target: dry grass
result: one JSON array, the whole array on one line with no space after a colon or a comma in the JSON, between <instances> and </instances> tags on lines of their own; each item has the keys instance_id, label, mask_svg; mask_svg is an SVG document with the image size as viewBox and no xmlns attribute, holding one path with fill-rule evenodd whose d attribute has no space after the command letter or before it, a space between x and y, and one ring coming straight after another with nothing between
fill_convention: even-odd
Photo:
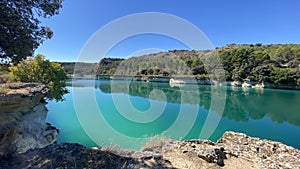
<instances>
[{"instance_id":1,"label":"dry grass","mask_svg":"<svg viewBox=\"0 0 300 169\"><path fill-rule=\"evenodd\" d=\"M159 135L155 135L157 136L154 136L150 138L149 139L146 143L142 146L141 151L162 151L163 147L171 141L171 139L164 136Z\"/></svg>"},{"instance_id":2,"label":"dry grass","mask_svg":"<svg viewBox=\"0 0 300 169\"><path fill-rule=\"evenodd\" d=\"M0 83L0 94L6 94L10 91L12 90L21 88L23 84L22 82L11 81L7 81L4 83Z\"/></svg>"},{"instance_id":3,"label":"dry grass","mask_svg":"<svg viewBox=\"0 0 300 169\"><path fill-rule=\"evenodd\" d=\"M9 90L9 89L1 87L0 88L0 95L3 94L7 94Z\"/></svg>"},{"instance_id":4,"label":"dry grass","mask_svg":"<svg viewBox=\"0 0 300 169\"><path fill-rule=\"evenodd\" d=\"M170 143L171 139L168 138L160 135L155 135L157 136L150 137L148 141L141 147L141 151L142 151L161 152L163 149L164 146L165 148L167 144ZM123 156L129 157L136 151L134 150L125 149L119 146L119 145L112 144L110 145L101 146L101 148L98 148L102 150L102 151L106 151Z\"/></svg>"},{"instance_id":5,"label":"dry grass","mask_svg":"<svg viewBox=\"0 0 300 169\"><path fill-rule=\"evenodd\" d=\"M4 84L0 84L0 94L7 94L9 91L9 84L5 83Z\"/></svg>"},{"instance_id":6,"label":"dry grass","mask_svg":"<svg viewBox=\"0 0 300 169\"><path fill-rule=\"evenodd\" d=\"M135 151L128 150L121 147L117 145L107 145L101 148L102 151L106 151L119 155L126 157L130 157L134 152Z\"/></svg>"},{"instance_id":7,"label":"dry grass","mask_svg":"<svg viewBox=\"0 0 300 169\"><path fill-rule=\"evenodd\" d=\"M14 78L13 76L12 78L11 74L10 76L8 72L0 72L0 84L7 83L11 83L16 81Z\"/></svg>"},{"instance_id":8,"label":"dry grass","mask_svg":"<svg viewBox=\"0 0 300 169\"><path fill-rule=\"evenodd\" d=\"M10 81L10 79L8 75L7 74L3 74L1 75L0 76L0 85L2 83L6 83Z\"/></svg>"}]
</instances>

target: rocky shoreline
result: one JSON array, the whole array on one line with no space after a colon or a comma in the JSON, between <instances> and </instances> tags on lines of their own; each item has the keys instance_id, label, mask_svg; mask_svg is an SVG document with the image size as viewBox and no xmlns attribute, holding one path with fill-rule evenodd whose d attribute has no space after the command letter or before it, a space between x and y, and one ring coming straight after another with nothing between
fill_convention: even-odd
<instances>
[{"instance_id":1,"label":"rocky shoreline","mask_svg":"<svg viewBox=\"0 0 300 169\"><path fill-rule=\"evenodd\" d=\"M0 168L107 168L190 168L194 169L209 168L252 168L256 169L261 168L269 168L274 169L281 168L285 168L295 169L300 168L300 150L294 148L281 143L248 136L242 133L226 132L217 142L213 142L205 140L197 140L179 141L156 137L151 139L140 151L125 150L117 147L89 148L78 144L65 143L54 144L58 134L58 130L45 122L47 111L43 99L47 93L47 88L41 84L13 84L4 86L10 90L4 94L0 95Z\"/></svg>"},{"instance_id":2,"label":"rocky shoreline","mask_svg":"<svg viewBox=\"0 0 300 169\"><path fill-rule=\"evenodd\" d=\"M1 88L7 89L7 93L2 93L0 97L0 158L7 158L14 154L23 153L30 149L41 148L53 143L54 143L58 135L58 130L49 124L45 122L48 110L45 106L47 104L42 100L46 95L48 91L45 85L36 83L12 83L10 84L1 84Z\"/></svg>"},{"instance_id":3,"label":"rocky shoreline","mask_svg":"<svg viewBox=\"0 0 300 169\"><path fill-rule=\"evenodd\" d=\"M50 145L44 148L33 149L22 154L18 154L6 160L0 160L0 165L3 168L125 168L130 168L134 169L143 168L193 168L191 169L218 168L228 169L237 168L244 168L263 169L267 168L274 169L282 168L287 169L295 169L300 168L300 151L294 148L278 142L271 141L250 137L244 134L232 132L226 132L219 141L215 143L210 141L200 140L178 141L160 138L152 140L139 151L132 151L114 147L106 147L101 149L93 148L88 148L78 144L63 143Z\"/></svg>"}]
</instances>

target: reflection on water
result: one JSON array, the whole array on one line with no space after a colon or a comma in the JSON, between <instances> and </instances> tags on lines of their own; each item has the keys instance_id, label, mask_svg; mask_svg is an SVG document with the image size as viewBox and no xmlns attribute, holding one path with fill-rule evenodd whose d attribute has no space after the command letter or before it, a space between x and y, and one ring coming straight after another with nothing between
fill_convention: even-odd
<instances>
[{"instance_id":1,"label":"reflection on water","mask_svg":"<svg viewBox=\"0 0 300 169\"><path fill-rule=\"evenodd\" d=\"M275 122L281 123L286 122L300 127L300 92L297 91L266 89L259 89L235 87L227 87L227 94L225 110L223 116L236 121L247 121L251 119L259 120L266 116ZM112 93L111 88L115 88L114 92L128 94L132 96L137 96L145 98L149 98L150 92L156 89L162 90L162 91L166 96L168 102L194 104L198 96L194 90L189 90L195 88L188 84L170 87L169 83L156 83L132 82L129 86L129 90L127 89L124 81L120 81L116 83L112 83L108 81L105 83L96 83L95 87L100 89L104 93ZM199 105L207 110L210 108L212 87L225 87L223 86L214 86L204 85L199 87L200 100ZM189 99L181 100L181 95L183 91L189 96Z\"/></svg>"},{"instance_id":2,"label":"reflection on water","mask_svg":"<svg viewBox=\"0 0 300 169\"><path fill-rule=\"evenodd\" d=\"M234 87L199 85L190 85L170 86L168 83L116 81L103 80L99 81L85 80L79 80L69 84L70 93L66 95L66 101L57 103L55 102L49 102L47 106L49 110L47 121L60 129L60 134L57 142L74 142L83 144L87 146L97 146L86 134L78 121L74 106L72 88L78 88L82 98L81 106L86 109L87 118L91 121L91 126L101 125L95 129L95 133L99 133L99 140L104 144L114 143L126 148L133 148L138 149L143 143L132 142L130 143L125 140L118 140L112 136L110 131L100 124L92 124L93 118L87 115L94 111L88 107L90 99L86 94L87 89L95 89L96 99L103 116L110 127L122 134L135 138L146 138L157 134L161 134L168 130L176 120L182 105L188 106L190 110L195 109L199 112L195 117L187 111L185 115L187 120L180 123L182 127L189 126L191 122L195 122L187 135L182 139L197 139L202 128L211 106L212 92L218 97L218 93L227 90L225 107L218 127L209 139L215 141L222 136L224 132L230 130L245 133L249 135L283 142L294 147L299 148L300 132L300 91L279 90L267 89L258 89ZM162 114L156 119L148 123L138 123L124 118L114 104L113 95L116 97L129 97L131 106L142 112L163 110ZM170 133L169 137L179 139L177 133ZM150 110L151 104L156 105L162 104L166 107L155 107ZM183 95L188 96L183 99Z\"/></svg>"}]
</instances>

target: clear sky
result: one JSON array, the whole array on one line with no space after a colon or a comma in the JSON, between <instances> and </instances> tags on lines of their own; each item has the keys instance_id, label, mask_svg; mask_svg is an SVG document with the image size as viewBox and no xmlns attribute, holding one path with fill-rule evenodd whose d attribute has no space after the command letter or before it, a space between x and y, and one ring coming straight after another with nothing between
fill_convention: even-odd
<instances>
[{"instance_id":1,"label":"clear sky","mask_svg":"<svg viewBox=\"0 0 300 169\"><path fill-rule=\"evenodd\" d=\"M53 30L54 34L53 38L44 42L35 52L43 54L52 61L76 61L79 54L82 48L87 41L96 31L115 19L131 14L145 12L158 12L171 14L182 18L190 22L200 29L209 39L216 48L231 43L261 43L265 44L284 43L300 43L300 0L64 0L63 7L60 11L60 14L49 19L43 19L41 24L49 26ZM186 46L176 40L161 36L155 35L146 35L129 38L113 48L106 56L115 57L125 57L137 51L150 48L156 48L164 50L175 49L186 49Z\"/></svg>"}]
</instances>

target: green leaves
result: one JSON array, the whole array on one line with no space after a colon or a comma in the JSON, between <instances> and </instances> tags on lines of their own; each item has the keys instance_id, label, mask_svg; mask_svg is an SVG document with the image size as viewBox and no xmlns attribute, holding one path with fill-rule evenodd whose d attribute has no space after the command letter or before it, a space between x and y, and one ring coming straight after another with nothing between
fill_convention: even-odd
<instances>
[{"instance_id":1,"label":"green leaves","mask_svg":"<svg viewBox=\"0 0 300 169\"><path fill-rule=\"evenodd\" d=\"M65 73L63 68L57 63L49 62L51 61L44 59L46 58L42 55L38 55L34 58L31 58L20 62L20 63L15 66L10 66L9 68L10 72L10 76L22 82L36 82L43 83L48 87L49 91L49 93L47 97L51 100L54 99L57 101L59 101L63 100L63 95L67 93L69 93L68 92L65 87L66 85L66 81L67 77Z\"/></svg>"},{"instance_id":2,"label":"green leaves","mask_svg":"<svg viewBox=\"0 0 300 169\"><path fill-rule=\"evenodd\" d=\"M300 69L296 69L278 68L273 68L271 71L270 79L276 84L285 84L300 85Z\"/></svg>"},{"instance_id":3,"label":"green leaves","mask_svg":"<svg viewBox=\"0 0 300 169\"><path fill-rule=\"evenodd\" d=\"M104 58L100 61L99 66L97 71L97 75L110 75L110 76L114 74L116 69L118 68L118 65L125 59L115 58Z\"/></svg>"},{"instance_id":4,"label":"green leaves","mask_svg":"<svg viewBox=\"0 0 300 169\"><path fill-rule=\"evenodd\" d=\"M220 58L221 57L226 74L227 80L239 80L248 79L259 82L265 81L276 84L288 84L297 85L297 78L300 78L297 74L300 61L300 45L292 44L288 44L284 45L259 45L261 46L254 45L237 45L233 48L227 49L222 48L219 53Z\"/></svg>"},{"instance_id":5,"label":"green leaves","mask_svg":"<svg viewBox=\"0 0 300 169\"><path fill-rule=\"evenodd\" d=\"M17 0L5 0L0 2L0 59L8 60L14 62L12 63L17 63L29 56L32 56L34 51L45 39L49 39L53 36L53 32L47 27L41 26L38 17L45 17L47 18L57 14L62 5L61 6L62 0L34 0L36 1L29 0L25 0L21 1Z\"/></svg>"}]
</instances>

